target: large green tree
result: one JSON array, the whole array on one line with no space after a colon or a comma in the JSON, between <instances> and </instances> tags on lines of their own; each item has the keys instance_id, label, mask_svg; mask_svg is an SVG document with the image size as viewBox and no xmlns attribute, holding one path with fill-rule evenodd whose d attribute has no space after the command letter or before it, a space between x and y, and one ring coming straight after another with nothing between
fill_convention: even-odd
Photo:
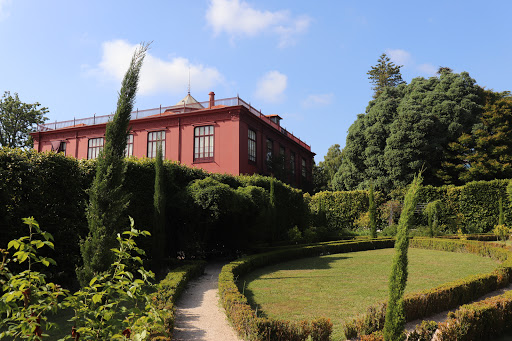
<instances>
[{"instance_id":1,"label":"large green tree","mask_svg":"<svg viewBox=\"0 0 512 341\"><path fill-rule=\"evenodd\" d=\"M339 144L334 144L329 148L327 153L324 158L324 161L320 162L318 166L320 168L325 172L325 176L327 180L327 189L332 190L332 180L337 172L341 165L342 157L342 152Z\"/></svg>"},{"instance_id":2,"label":"large green tree","mask_svg":"<svg viewBox=\"0 0 512 341\"><path fill-rule=\"evenodd\" d=\"M405 83L402 78L400 70L403 66L399 66L393 63L387 55L384 52L379 58L376 65L371 67L371 69L367 73L369 79L373 86L374 93L373 97L376 98L383 92L385 88L390 87L395 87L400 84Z\"/></svg>"},{"instance_id":3,"label":"large green tree","mask_svg":"<svg viewBox=\"0 0 512 341\"><path fill-rule=\"evenodd\" d=\"M389 191L394 188L406 186L420 170L424 170L425 183L435 185L445 184L443 161L454 157L448 145L459 138L463 133L471 131L481 115L481 96L482 90L467 73L456 74L446 71L437 77L413 79L411 83L386 88L379 97L369 103L365 114L361 114L351 126L348 133L341 166L333 181L333 189L340 190L367 189L372 182L378 190Z\"/></svg>"},{"instance_id":4,"label":"large green tree","mask_svg":"<svg viewBox=\"0 0 512 341\"><path fill-rule=\"evenodd\" d=\"M471 181L512 178L512 98L509 92L494 92L487 89L484 93L485 103L480 120L471 131L463 134L448 146L453 157L442 164L446 169L444 175L449 183L460 184Z\"/></svg>"},{"instance_id":5,"label":"large green tree","mask_svg":"<svg viewBox=\"0 0 512 341\"><path fill-rule=\"evenodd\" d=\"M18 94L11 95L7 90L0 100L0 146L9 147L31 147L33 143L29 133L34 129L35 125L44 123L48 118L44 116L49 112L47 108L41 106L38 102L31 104L25 103L20 100Z\"/></svg>"},{"instance_id":6,"label":"large green tree","mask_svg":"<svg viewBox=\"0 0 512 341\"><path fill-rule=\"evenodd\" d=\"M83 267L76 272L82 285L86 284L94 274L107 270L112 261L113 256L111 250L116 245L116 236L125 224L127 217L126 209L129 203L129 197L125 190L123 185L126 169L124 161L126 143L129 131L129 125L139 81L139 75L149 44L142 44L134 53L129 67L123 79L121 89L118 96L117 109L112 121L107 124L105 136L105 145L98 158L95 177L89 191L90 200L87 209L87 217L89 229L88 237L81 243L81 250L83 261Z\"/></svg>"}]
</instances>

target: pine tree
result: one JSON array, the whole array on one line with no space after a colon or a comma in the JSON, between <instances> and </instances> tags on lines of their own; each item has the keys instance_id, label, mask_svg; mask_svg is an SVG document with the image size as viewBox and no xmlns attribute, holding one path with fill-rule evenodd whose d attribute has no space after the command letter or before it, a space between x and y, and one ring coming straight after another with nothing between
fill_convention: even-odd
<instances>
[{"instance_id":1,"label":"pine tree","mask_svg":"<svg viewBox=\"0 0 512 341\"><path fill-rule=\"evenodd\" d=\"M152 238L153 242L153 260L155 272L160 271L164 263L166 242L167 238L166 233L166 220L165 207L166 201L164 185L165 186L162 149L158 144L155 162L155 173L154 196L154 225Z\"/></svg>"},{"instance_id":2,"label":"pine tree","mask_svg":"<svg viewBox=\"0 0 512 341\"><path fill-rule=\"evenodd\" d=\"M140 70L149 44L142 44L134 53L129 67L123 79L121 89L118 96L117 109L112 121L107 124L105 136L105 145L97 160L96 174L89 192L89 202L86 213L88 222L89 232L88 237L81 243L80 247L83 260L83 267L77 270L77 275L82 285L86 284L95 273L107 270L113 259L113 255L110 250L116 246L116 236L127 220L126 209L129 203L129 197L123 187L126 168L124 157L129 128L129 123L138 86Z\"/></svg>"},{"instance_id":3,"label":"pine tree","mask_svg":"<svg viewBox=\"0 0 512 341\"><path fill-rule=\"evenodd\" d=\"M384 90L387 87L395 87L400 84L405 83L402 78L400 70L401 66L396 66L384 52L379 58L377 65L371 67L371 70L367 72L369 79L373 85L374 94L372 98L377 98Z\"/></svg>"},{"instance_id":4,"label":"pine tree","mask_svg":"<svg viewBox=\"0 0 512 341\"><path fill-rule=\"evenodd\" d=\"M372 238L376 238L377 236L377 215L374 195L374 191L373 184L370 184L369 197L369 220L371 236Z\"/></svg>"},{"instance_id":5,"label":"pine tree","mask_svg":"<svg viewBox=\"0 0 512 341\"><path fill-rule=\"evenodd\" d=\"M412 225L414 217L414 213L418 200L418 195L422 180L421 174L415 176L411 184L405 197L403 209L400 218L397 230L395 245L395 252L389 282L389 297L386 310L386 315L384 327L384 341L396 341L405 340L405 335L404 331L405 325L405 318L403 297L407 281L408 271L408 247L409 243L408 236L408 228Z\"/></svg>"}]
</instances>

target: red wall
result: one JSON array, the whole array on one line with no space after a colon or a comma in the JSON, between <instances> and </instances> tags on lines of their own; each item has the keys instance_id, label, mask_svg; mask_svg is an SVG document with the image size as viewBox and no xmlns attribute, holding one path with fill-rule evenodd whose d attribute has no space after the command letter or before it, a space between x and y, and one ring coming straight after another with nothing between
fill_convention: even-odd
<instances>
[{"instance_id":1,"label":"red wall","mask_svg":"<svg viewBox=\"0 0 512 341\"><path fill-rule=\"evenodd\" d=\"M270 137L274 142L274 154L278 156L280 145L284 146L286 151L286 162L289 162L290 151L296 152L296 173L295 184L301 184L301 158L305 157L307 164L308 181L311 181L311 170L314 154L287 137L266 121L252 114L243 106L231 106L222 108L201 110L189 113L164 115L137 119L130 122L131 132L134 137L133 156L141 158L147 156L147 140L149 132L165 130L165 158L195 167L202 168L211 172L235 174L251 174L255 173L268 174L266 167L266 140ZM105 123L101 125L73 127L44 132L32 133L34 140L34 148L40 152L51 150L51 141L61 140L66 142L66 154L79 158L87 158L88 142L89 138L104 137ZM194 162L194 128L203 125L214 125L214 162ZM257 152L256 163L249 161L248 156L248 128L255 130L257 135Z\"/></svg>"}]
</instances>

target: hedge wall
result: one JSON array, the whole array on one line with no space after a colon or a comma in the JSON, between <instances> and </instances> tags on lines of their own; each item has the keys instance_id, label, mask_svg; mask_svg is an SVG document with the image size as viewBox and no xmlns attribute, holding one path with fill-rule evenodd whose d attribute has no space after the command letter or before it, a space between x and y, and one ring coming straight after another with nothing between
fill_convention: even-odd
<instances>
[{"instance_id":1,"label":"hedge wall","mask_svg":"<svg viewBox=\"0 0 512 341\"><path fill-rule=\"evenodd\" d=\"M328 319L322 318L311 321L304 321L297 323L257 317L255 312L250 306L245 296L241 294L237 286L236 279L260 267L293 259L317 256L330 253L341 253L393 247L395 241L391 239L375 239L377 240L321 243L314 245L282 249L270 252L245 257L224 266L219 276L219 294L224 308L228 317L241 337L248 340L306 340L311 335L313 340L328 340L332 331L332 324Z\"/></svg>"},{"instance_id":2,"label":"hedge wall","mask_svg":"<svg viewBox=\"0 0 512 341\"><path fill-rule=\"evenodd\" d=\"M352 229L354 226L354 221L363 213L367 212L369 207L369 192L365 190L356 190L352 191L343 191L331 192L327 191L317 193L310 198L309 204L311 212L318 214L324 213L328 229L339 230L345 228ZM375 197L376 205L379 206L384 203L384 195L379 192L375 192Z\"/></svg>"},{"instance_id":3,"label":"hedge wall","mask_svg":"<svg viewBox=\"0 0 512 341\"><path fill-rule=\"evenodd\" d=\"M456 233L458 228L461 228L464 233L480 233L492 231L493 227L498 224L499 208L499 198L501 197L503 202L505 215L505 221L509 226L512 222L512 212L510 208L511 201L507 193L507 186L509 186L510 180L494 180L492 181L479 181L471 182L459 187L451 186L434 187L430 186L424 186L420 192L420 202L428 202L440 199L443 203L445 207L441 217L441 223L445 224L451 233Z\"/></svg>"},{"instance_id":4,"label":"hedge wall","mask_svg":"<svg viewBox=\"0 0 512 341\"><path fill-rule=\"evenodd\" d=\"M7 245L8 241L23 234L22 217L34 216L55 238L56 250L49 255L57 261L60 273L50 274L60 278L51 280L68 285L74 278L74 267L82 261L79 251L79 240L87 235L88 231L85 210L88 199L87 191L93 179L95 170L95 160L78 160L52 152L38 153L32 150L25 151L17 149L0 148L0 245ZM185 166L166 160L164 164L167 202L167 246L172 257L178 252L188 258L227 248L233 252L251 243L268 242L270 238L268 233L269 207L268 193L271 179L260 175L248 176L234 176L223 174L210 174L202 170ZM154 160L129 158L126 163L127 167L125 187L131 195L127 214L133 217L137 228L151 231L153 218ZM287 230L296 225L303 231L307 226L308 212L304 204L302 192L276 180L275 189L277 197L278 227L277 240L285 239ZM143 249L150 249L151 242L149 238L140 244Z\"/></svg>"},{"instance_id":5,"label":"hedge wall","mask_svg":"<svg viewBox=\"0 0 512 341\"><path fill-rule=\"evenodd\" d=\"M412 321L454 308L458 306L472 301L490 292L504 287L512 281L512 252L504 248L477 241L460 241L440 239L416 238L410 240L410 247L456 252L468 252L487 257L503 262L497 269L490 273L472 276L456 281L442 285L436 288L404 296L404 302L406 321ZM366 313L345 324L344 331L347 338L370 334L383 328L386 310L386 303L380 303L368 308Z\"/></svg>"},{"instance_id":6,"label":"hedge wall","mask_svg":"<svg viewBox=\"0 0 512 341\"><path fill-rule=\"evenodd\" d=\"M428 185L420 188L419 203L426 203L436 200L441 200L444 205L439 217L439 224L443 232L456 234L459 228L465 233L483 233L490 232L498 222L499 208L499 200L501 196L504 207L506 225L512 226L512 189L511 180L495 180L491 181L481 181L471 182L461 187L449 186L435 187ZM328 229L335 230L354 227L354 221L363 213L368 212L368 191L356 190L358 191L332 192L320 192L309 198L309 205L314 219L323 209ZM376 205L380 206L385 203L388 198L382 193L376 191ZM426 217L420 214L415 214L415 225L427 225ZM387 225L382 220L382 226ZM317 221L313 220L313 224L317 223L318 217Z\"/></svg>"}]
</instances>

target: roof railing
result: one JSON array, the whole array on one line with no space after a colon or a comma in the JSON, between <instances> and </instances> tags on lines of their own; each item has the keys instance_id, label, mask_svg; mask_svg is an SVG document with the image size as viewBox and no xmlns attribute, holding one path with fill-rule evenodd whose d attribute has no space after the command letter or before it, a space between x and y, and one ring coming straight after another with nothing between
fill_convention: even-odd
<instances>
[{"instance_id":1,"label":"roof railing","mask_svg":"<svg viewBox=\"0 0 512 341\"><path fill-rule=\"evenodd\" d=\"M289 138L308 150L311 151L311 147L307 144L279 125L271 120L259 111L237 96L232 98L220 99L215 99L214 106L234 106L241 105L245 107L253 114L258 117ZM107 123L113 118L114 114L97 116L96 114L92 117L62 121L58 121L37 125L36 131L41 132L77 127L94 125ZM132 120L161 115L167 110L171 111L174 109L178 111L184 108L203 110L208 108L210 104L210 101L199 102L199 105L203 108L199 109L198 103L194 103L182 106L182 105L169 106L150 109L131 111Z\"/></svg>"}]
</instances>

